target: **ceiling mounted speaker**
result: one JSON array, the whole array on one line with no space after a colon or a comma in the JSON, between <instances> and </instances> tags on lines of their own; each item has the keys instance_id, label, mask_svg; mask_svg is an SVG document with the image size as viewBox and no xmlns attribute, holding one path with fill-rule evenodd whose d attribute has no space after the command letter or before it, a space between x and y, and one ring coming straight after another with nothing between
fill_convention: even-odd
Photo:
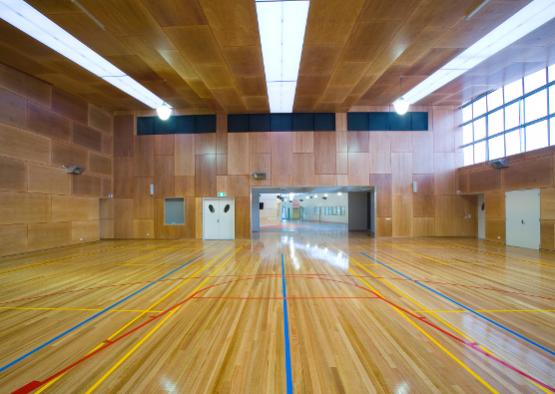
<instances>
[{"instance_id":1,"label":"ceiling mounted speaker","mask_svg":"<svg viewBox=\"0 0 555 394\"><path fill-rule=\"evenodd\" d=\"M252 178L255 180L266 180L266 173L264 172L253 172L252 174Z\"/></svg>"},{"instance_id":2,"label":"ceiling mounted speaker","mask_svg":"<svg viewBox=\"0 0 555 394\"><path fill-rule=\"evenodd\" d=\"M489 164L492 168L499 169L508 168L508 162L506 158L499 158L501 159L496 159L489 162Z\"/></svg>"}]
</instances>

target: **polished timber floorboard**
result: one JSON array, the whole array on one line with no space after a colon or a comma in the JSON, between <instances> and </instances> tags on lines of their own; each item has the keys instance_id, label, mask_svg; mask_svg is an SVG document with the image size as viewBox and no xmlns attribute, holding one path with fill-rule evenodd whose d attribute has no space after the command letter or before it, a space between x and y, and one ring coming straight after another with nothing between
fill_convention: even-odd
<instances>
[{"instance_id":1,"label":"polished timber floorboard","mask_svg":"<svg viewBox=\"0 0 555 394\"><path fill-rule=\"evenodd\" d=\"M341 393L406 393L551 392L555 383L555 254L534 252L466 239L372 239L360 234L310 231L267 232L250 241L108 241L15 256L0 259L0 392L38 392L213 393Z\"/></svg>"}]
</instances>

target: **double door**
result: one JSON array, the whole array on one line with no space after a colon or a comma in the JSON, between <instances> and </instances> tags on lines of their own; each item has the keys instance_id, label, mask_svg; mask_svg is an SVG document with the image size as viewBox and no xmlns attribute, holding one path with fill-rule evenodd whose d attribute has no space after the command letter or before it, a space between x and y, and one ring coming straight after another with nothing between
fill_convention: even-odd
<instances>
[{"instance_id":1,"label":"double door","mask_svg":"<svg viewBox=\"0 0 555 394\"><path fill-rule=\"evenodd\" d=\"M210 240L218 240L235 239L235 205L233 199L214 199L208 198L203 200L203 239Z\"/></svg>"}]
</instances>

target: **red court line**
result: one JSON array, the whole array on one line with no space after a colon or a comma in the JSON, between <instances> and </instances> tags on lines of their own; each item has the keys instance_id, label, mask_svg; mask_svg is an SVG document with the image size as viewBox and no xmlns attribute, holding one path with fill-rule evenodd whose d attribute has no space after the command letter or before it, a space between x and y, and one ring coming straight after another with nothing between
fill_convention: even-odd
<instances>
[{"instance_id":1,"label":"red court line","mask_svg":"<svg viewBox=\"0 0 555 394\"><path fill-rule=\"evenodd\" d=\"M299 296L291 296L287 295L286 300L310 300L314 299L331 300L336 300L343 299L347 300L358 299L377 299L376 296L365 297L359 296ZM279 296L273 297L252 297L230 296L197 296L193 299L200 299L223 300L283 300L283 297Z\"/></svg>"},{"instance_id":2,"label":"red court line","mask_svg":"<svg viewBox=\"0 0 555 394\"><path fill-rule=\"evenodd\" d=\"M118 342L182 305L194 298L200 293L215 287L243 280L249 280L260 279L256 276L252 277L232 280L218 283L208 286L199 290L183 300L177 303L156 315L151 316L144 322L132 329L109 341L105 341L105 344L100 347L96 350L75 361L42 381L34 380L12 392L18 394L27 394L70 370L102 351ZM518 374L555 393L555 388L547 384L491 354L481 349L477 343L468 341L451 333L438 325L429 321L425 316L421 316L412 312L384 297L372 290L357 284L325 278L319 279L349 284L367 292L372 293L376 298L385 302L394 308L399 310L418 320L463 345L468 347L508 368Z\"/></svg>"}]
</instances>

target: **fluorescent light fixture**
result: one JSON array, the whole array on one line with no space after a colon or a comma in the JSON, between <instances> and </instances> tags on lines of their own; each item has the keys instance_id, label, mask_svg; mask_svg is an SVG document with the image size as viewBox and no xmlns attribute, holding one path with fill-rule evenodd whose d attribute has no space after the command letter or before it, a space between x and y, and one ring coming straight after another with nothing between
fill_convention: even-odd
<instances>
[{"instance_id":1,"label":"fluorescent light fixture","mask_svg":"<svg viewBox=\"0 0 555 394\"><path fill-rule=\"evenodd\" d=\"M154 109L164 106L169 107L164 101L74 37L23 0L0 0L0 18L72 61L148 106Z\"/></svg>"},{"instance_id":2,"label":"fluorescent light fixture","mask_svg":"<svg viewBox=\"0 0 555 394\"><path fill-rule=\"evenodd\" d=\"M409 102L402 97L398 99L393 103L396 112L398 113L396 114L402 115L406 114L409 108Z\"/></svg>"},{"instance_id":3,"label":"fluorescent light fixture","mask_svg":"<svg viewBox=\"0 0 555 394\"><path fill-rule=\"evenodd\" d=\"M410 105L417 102L476 66L485 60L499 52L549 21L555 17L555 0L534 0L453 59L408 92L402 96Z\"/></svg>"},{"instance_id":4,"label":"fluorescent light fixture","mask_svg":"<svg viewBox=\"0 0 555 394\"><path fill-rule=\"evenodd\" d=\"M270 108L271 112L285 113L292 112L301 57L309 6L309 0L286 1L266 0L256 0L256 7L264 64Z\"/></svg>"}]
</instances>

